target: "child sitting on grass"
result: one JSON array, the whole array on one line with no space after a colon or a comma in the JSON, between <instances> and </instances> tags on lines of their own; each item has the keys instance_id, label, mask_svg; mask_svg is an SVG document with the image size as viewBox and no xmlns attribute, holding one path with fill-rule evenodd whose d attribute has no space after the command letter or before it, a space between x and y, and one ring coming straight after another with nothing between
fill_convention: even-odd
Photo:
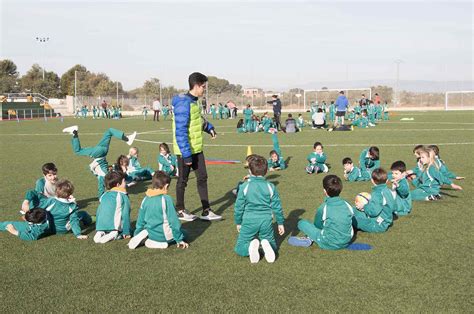
<instances>
[{"instance_id":1,"label":"child sitting on grass","mask_svg":"<svg viewBox=\"0 0 474 314\"><path fill-rule=\"evenodd\" d=\"M428 148L433 150L435 154L435 161L439 168L440 172L445 178L450 179L463 180L464 178L465 177L458 176L450 171L449 170L444 161L440 159L439 154L439 147L436 145L429 145ZM446 184L452 185L448 179Z\"/></svg>"},{"instance_id":2,"label":"child sitting on grass","mask_svg":"<svg viewBox=\"0 0 474 314\"><path fill-rule=\"evenodd\" d=\"M46 197L55 197L55 189L56 189L55 185L57 181L57 168L54 163L45 163L42 167L43 177L37 180L35 186L35 191L41 194Z\"/></svg>"},{"instance_id":3,"label":"child sitting on grass","mask_svg":"<svg viewBox=\"0 0 474 314\"><path fill-rule=\"evenodd\" d=\"M360 170L364 173L364 172L368 173L369 177L374 170L380 168L380 155L378 147L374 146L364 149L361 153L359 159L360 166Z\"/></svg>"},{"instance_id":4,"label":"child sitting on grass","mask_svg":"<svg viewBox=\"0 0 474 314\"><path fill-rule=\"evenodd\" d=\"M321 249L334 250L346 248L350 243L354 234L352 224L352 220L354 215L354 211L351 205L343 199L339 197L343 187L341 179L335 175L327 175L323 180L323 188L325 199L316 211L316 214L313 223L304 219L298 222L298 229L309 237L298 240L302 241L306 241L309 247L314 240Z\"/></svg>"},{"instance_id":5,"label":"child sitting on grass","mask_svg":"<svg viewBox=\"0 0 474 314\"><path fill-rule=\"evenodd\" d=\"M130 237L131 232L130 219L130 202L126 190L125 176L122 172L112 171L105 176L105 183L108 190L100 198L100 204L97 210L96 219L96 233L94 237L94 243L105 243L122 237L126 239Z\"/></svg>"},{"instance_id":6,"label":"child sitting on grass","mask_svg":"<svg viewBox=\"0 0 474 314\"><path fill-rule=\"evenodd\" d=\"M370 176L367 172L363 172L357 167L353 165L353 161L348 157L347 157L342 160L342 162L344 169L344 179L350 182L366 181L370 181Z\"/></svg>"},{"instance_id":7,"label":"child sitting on grass","mask_svg":"<svg viewBox=\"0 0 474 314\"><path fill-rule=\"evenodd\" d=\"M325 164L327 157L325 153L323 151L323 145L319 142L315 142L313 146L313 152L308 155L307 159L309 163L306 168L306 172L309 174L318 173L327 173L329 170L328 166Z\"/></svg>"},{"instance_id":8,"label":"child sitting on grass","mask_svg":"<svg viewBox=\"0 0 474 314\"><path fill-rule=\"evenodd\" d=\"M56 185L56 196L53 198L47 198L41 199L38 207L44 208L48 211L50 220L49 224L51 233L56 234L65 234L72 230L74 236L78 239L87 239L87 235L81 235L81 231L80 220L86 227L92 223L92 217L85 211L80 211L75 201L70 199L74 191L74 186L69 180L59 180ZM28 212L31 200L31 191L28 191L22 206L22 211Z\"/></svg>"},{"instance_id":9,"label":"child sitting on grass","mask_svg":"<svg viewBox=\"0 0 474 314\"><path fill-rule=\"evenodd\" d=\"M411 211L412 207L412 201L408 182L405 177L406 167L405 163L402 161L395 161L391 166L391 174L392 189L394 192L396 207L395 214L399 216L404 216L408 215Z\"/></svg>"},{"instance_id":10,"label":"child sitting on grass","mask_svg":"<svg viewBox=\"0 0 474 314\"><path fill-rule=\"evenodd\" d=\"M49 230L49 224L47 218L47 213L45 209L39 208L33 208L25 213L24 217L25 221L12 221L0 222L0 231L7 231L11 234L18 237L23 240L29 241L33 240L37 240Z\"/></svg>"},{"instance_id":11,"label":"child sitting on grass","mask_svg":"<svg viewBox=\"0 0 474 314\"><path fill-rule=\"evenodd\" d=\"M255 156L249 160L250 178L240 187L234 209L234 219L239 234L234 251L241 256L249 256L251 263L257 263L260 258L259 248L261 243L266 261L272 264L275 260L275 253L277 250L272 223L273 216L275 216L278 226L279 235L283 235L285 231L284 226L284 218L279 195L277 189L273 184L266 181L264 177L267 172L267 161L261 156Z\"/></svg>"},{"instance_id":12,"label":"child sitting on grass","mask_svg":"<svg viewBox=\"0 0 474 314\"><path fill-rule=\"evenodd\" d=\"M241 181L239 181L235 189L231 190L234 195L237 195L239 190L243 183L247 181L250 178L250 174L246 174ZM253 154L246 156L246 159L244 167L246 169L248 169L249 162L258 155L254 154Z\"/></svg>"},{"instance_id":13,"label":"child sitting on grass","mask_svg":"<svg viewBox=\"0 0 474 314\"><path fill-rule=\"evenodd\" d=\"M275 171L282 170L286 169L286 164L281 152L277 135L277 131L278 130L274 129L272 131L271 129L273 145L273 149L274 150L270 151L270 157L267 162L268 164L268 170L271 171Z\"/></svg>"},{"instance_id":14,"label":"child sitting on grass","mask_svg":"<svg viewBox=\"0 0 474 314\"><path fill-rule=\"evenodd\" d=\"M170 152L169 146L165 143L161 143L159 146L160 153L158 157L159 170L164 172L168 174L170 176L178 176L178 164L176 155L172 155Z\"/></svg>"},{"instance_id":15,"label":"child sitting on grass","mask_svg":"<svg viewBox=\"0 0 474 314\"><path fill-rule=\"evenodd\" d=\"M134 249L140 245L145 239L145 246L149 248L160 249L166 249L172 243L177 243L177 247L188 248L189 244L185 242L185 235L182 229L172 198L168 195L168 190L171 179L169 175L162 171L156 171L152 179L152 188L147 190L146 195L141 204L138 214L138 218L136 224L136 229L133 236L128 245L130 249Z\"/></svg>"},{"instance_id":16,"label":"child sitting on grass","mask_svg":"<svg viewBox=\"0 0 474 314\"><path fill-rule=\"evenodd\" d=\"M238 123L237 124L237 133L246 133L247 131L245 124L243 119L239 119Z\"/></svg>"},{"instance_id":17,"label":"child sitting on grass","mask_svg":"<svg viewBox=\"0 0 474 314\"><path fill-rule=\"evenodd\" d=\"M366 232L376 233L385 232L393 224L393 215L396 209L396 204L390 189L387 186L387 172L380 168L373 170L371 177L373 185L371 197L367 204L356 203L357 210L354 213L354 227Z\"/></svg>"},{"instance_id":18,"label":"child sitting on grass","mask_svg":"<svg viewBox=\"0 0 474 314\"><path fill-rule=\"evenodd\" d=\"M131 147L129 150L129 155L127 156L129 159L128 171L128 175L134 180L136 181L149 180L151 179L154 172L154 170L147 166L148 167L142 167L138 159L139 157L139 151L137 147Z\"/></svg>"}]
</instances>

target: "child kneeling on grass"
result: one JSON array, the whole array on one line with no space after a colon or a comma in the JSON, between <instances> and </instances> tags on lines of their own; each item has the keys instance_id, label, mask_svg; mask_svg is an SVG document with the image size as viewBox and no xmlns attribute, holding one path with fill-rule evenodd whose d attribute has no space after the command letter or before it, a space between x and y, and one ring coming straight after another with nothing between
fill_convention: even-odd
<instances>
[{"instance_id":1,"label":"child kneeling on grass","mask_svg":"<svg viewBox=\"0 0 474 314\"><path fill-rule=\"evenodd\" d=\"M130 237L130 202L126 190L125 174L118 171L110 171L105 177L105 183L108 190L100 198L100 204L97 210L96 219L96 233L94 237L94 243L105 243L117 239L121 236L126 239Z\"/></svg>"},{"instance_id":2,"label":"child kneeling on grass","mask_svg":"<svg viewBox=\"0 0 474 314\"><path fill-rule=\"evenodd\" d=\"M184 241L185 235L182 229L172 198L167 194L171 179L169 175L162 171L156 171L152 179L152 189L148 189L140 207L136 224L136 229L133 236L128 245L130 249L134 249L138 246L145 240L145 246L149 248L166 249L171 243L176 242L178 247L188 248L189 244Z\"/></svg>"},{"instance_id":3,"label":"child kneeling on grass","mask_svg":"<svg viewBox=\"0 0 474 314\"><path fill-rule=\"evenodd\" d=\"M47 233L49 228L49 224L47 218L47 213L45 209L39 208L33 208L25 213L25 221L12 221L0 222L0 231L7 231L11 234L18 237L23 240L29 241L34 240L38 240L43 234Z\"/></svg>"},{"instance_id":4,"label":"child kneeling on grass","mask_svg":"<svg viewBox=\"0 0 474 314\"><path fill-rule=\"evenodd\" d=\"M381 168L373 170L371 177L371 180L374 185L372 189L371 197L367 204L356 203L357 210L355 212L353 222L356 228L366 232L378 233L387 231L393 222L393 215L396 210L396 205L395 200L391 191L387 186L387 172Z\"/></svg>"},{"instance_id":5,"label":"child kneeling on grass","mask_svg":"<svg viewBox=\"0 0 474 314\"><path fill-rule=\"evenodd\" d=\"M274 214L278 225L278 231L279 235L283 235L285 231L284 226L284 218L279 195L275 186L265 180L264 176L267 172L267 162L263 156L255 156L249 159L249 164L250 178L242 184L238 191L237 198L234 209L234 219L239 234L234 251L241 256L249 256L251 263L257 263L260 259L259 247L261 243L265 258L270 263L275 262L275 253L277 250L272 223Z\"/></svg>"},{"instance_id":6,"label":"child kneeling on grass","mask_svg":"<svg viewBox=\"0 0 474 314\"><path fill-rule=\"evenodd\" d=\"M334 250L346 248L350 243L354 234L352 223L354 212L353 207L346 201L339 197L343 187L341 179L335 175L327 175L323 180L323 190L326 197L324 201L317 210L313 223L307 220L300 220L297 228L309 237L300 239L300 241L306 241L308 244L303 246L310 246L313 241L322 249Z\"/></svg>"}]
</instances>

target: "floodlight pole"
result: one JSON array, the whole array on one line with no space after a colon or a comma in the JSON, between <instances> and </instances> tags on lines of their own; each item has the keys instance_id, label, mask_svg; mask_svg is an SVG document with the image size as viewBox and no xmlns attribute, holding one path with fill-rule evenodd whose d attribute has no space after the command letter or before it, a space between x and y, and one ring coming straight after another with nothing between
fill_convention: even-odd
<instances>
[{"instance_id":1,"label":"floodlight pole","mask_svg":"<svg viewBox=\"0 0 474 314\"><path fill-rule=\"evenodd\" d=\"M42 68L42 77L43 81L45 80L45 76L44 61L44 44L45 44L49 41L49 37L36 37L36 41L40 44L42 48L41 49L41 55L43 65Z\"/></svg>"},{"instance_id":2,"label":"floodlight pole","mask_svg":"<svg viewBox=\"0 0 474 314\"><path fill-rule=\"evenodd\" d=\"M393 62L396 64L396 105L399 106L400 102L399 84L399 70L400 64L404 61L400 59L398 59Z\"/></svg>"},{"instance_id":3,"label":"floodlight pole","mask_svg":"<svg viewBox=\"0 0 474 314\"><path fill-rule=\"evenodd\" d=\"M116 93L117 105L117 109L119 105L119 93L118 80L116 83Z\"/></svg>"}]
</instances>

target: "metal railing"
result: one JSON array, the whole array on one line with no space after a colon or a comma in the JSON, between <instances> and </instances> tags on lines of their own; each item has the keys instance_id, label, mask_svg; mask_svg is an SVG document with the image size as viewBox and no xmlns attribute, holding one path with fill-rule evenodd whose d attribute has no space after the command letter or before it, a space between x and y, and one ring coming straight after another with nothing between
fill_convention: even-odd
<instances>
[{"instance_id":1,"label":"metal railing","mask_svg":"<svg viewBox=\"0 0 474 314\"><path fill-rule=\"evenodd\" d=\"M49 102L49 99L43 95L39 93L8 93L7 95L7 99L14 101L18 99L24 99L25 101L27 100L27 96L30 95L32 98L33 96L33 101L42 103L46 103Z\"/></svg>"},{"instance_id":2,"label":"metal railing","mask_svg":"<svg viewBox=\"0 0 474 314\"><path fill-rule=\"evenodd\" d=\"M8 110L7 117L8 120L19 120L39 118L52 118L58 115L54 113L54 109L32 108L34 109L28 108L24 108L26 109L12 109Z\"/></svg>"}]
</instances>

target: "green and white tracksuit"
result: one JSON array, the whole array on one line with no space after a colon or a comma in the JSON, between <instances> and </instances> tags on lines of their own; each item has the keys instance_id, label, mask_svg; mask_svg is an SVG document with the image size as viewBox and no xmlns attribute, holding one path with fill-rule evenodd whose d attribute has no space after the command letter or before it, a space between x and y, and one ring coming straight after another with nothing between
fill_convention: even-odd
<instances>
[{"instance_id":1,"label":"green and white tracksuit","mask_svg":"<svg viewBox=\"0 0 474 314\"><path fill-rule=\"evenodd\" d=\"M354 232L352 225L352 221L354 214L354 208L347 202L339 197L327 197L317 210L313 223L307 220L300 220L297 228L318 244L321 249L335 250L345 248L348 246L352 239Z\"/></svg>"},{"instance_id":2,"label":"green and white tracksuit","mask_svg":"<svg viewBox=\"0 0 474 314\"><path fill-rule=\"evenodd\" d=\"M244 125L248 132L254 132L256 128L252 128L251 121L252 123L252 119L253 111L251 108L246 108L243 110L244 120Z\"/></svg>"},{"instance_id":3,"label":"green and white tracksuit","mask_svg":"<svg viewBox=\"0 0 474 314\"><path fill-rule=\"evenodd\" d=\"M325 153L319 154L318 155L316 152L312 152L307 156L308 164L306 168L306 172L309 174L316 173L328 172L329 170L328 166L325 164L327 157Z\"/></svg>"},{"instance_id":4,"label":"green and white tracksuit","mask_svg":"<svg viewBox=\"0 0 474 314\"><path fill-rule=\"evenodd\" d=\"M114 236L110 240L114 239L119 235L131 235L130 216L131 207L129 198L125 189L115 187L103 194L100 198L100 204L97 210L96 217L96 231L100 234L93 238L96 243L101 242L99 238L106 236L112 232Z\"/></svg>"},{"instance_id":5,"label":"green and white tracksuit","mask_svg":"<svg viewBox=\"0 0 474 314\"><path fill-rule=\"evenodd\" d=\"M369 176L368 172L363 172L357 167L353 166L352 170L350 172L346 173L347 177L346 180L350 182L366 181L370 181L370 174Z\"/></svg>"},{"instance_id":6,"label":"green and white tracksuit","mask_svg":"<svg viewBox=\"0 0 474 314\"><path fill-rule=\"evenodd\" d=\"M299 131L303 131L301 130L305 127L305 123L303 117L298 117L297 121L296 119L296 124Z\"/></svg>"},{"instance_id":7,"label":"green and white tracksuit","mask_svg":"<svg viewBox=\"0 0 474 314\"><path fill-rule=\"evenodd\" d=\"M428 200L428 197L432 195L438 195L440 191L440 187L442 183L442 176L439 171L434 165L430 165L430 166L423 170L419 176L411 182L415 185L416 189L410 192L412 200Z\"/></svg>"},{"instance_id":8,"label":"green and white tracksuit","mask_svg":"<svg viewBox=\"0 0 474 314\"><path fill-rule=\"evenodd\" d=\"M357 117L352 123L352 125L358 127L363 128L367 128L368 126L369 121L367 117L361 116Z\"/></svg>"},{"instance_id":9,"label":"green and white tracksuit","mask_svg":"<svg viewBox=\"0 0 474 314\"><path fill-rule=\"evenodd\" d=\"M136 156L130 156L129 161L128 170L127 168L127 173L132 179L149 180L152 178L152 174L154 173L154 170L147 166L148 167L142 167L139 162Z\"/></svg>"},{"instance_id":10,"label":"green and white tracksuit","mask_svg":"<svg viewBox=\"0 0 474 314\"><path fill-rule=\"evenodd\" d=\"M443 176L445 178L445 182L442 183L446 184L450 185L452 182L448 179L456 179L457 175L449 170L444 161L442 160L438 157L436 157L435 161L438 166L440 172Z\"/></svg>"},{"instance_id":11,"label":"green and white tracksuit","mask_svg":"<svg viewBox=\"0 0 474 314\"><path fill-rule=\"evenodd\" d=\"M275 252L277 249L272 223L273 215L279 225L284 225L284 218L279 195L277 189L273 184L268 182L262 176L250 176L249 180L243 183L239 190L234 208L234 220L236 225L241 225L240 231L234 251L241 256L249 256L249 245L252 240L257 237L261 240L267 239Z\"/></svg>"},{"instance_id":12,"label":"green and white tracksuit","mask_svg":"<svg viewBox=\"0 0 474 314\"><path fill-rule=\"evenodd\" d=\"M105 185L104 178L108 171L108 163L106 159L112 137L124 140L125 136L124 132L117 130L118 129L109 128L104 134L102 138L96 146L90 147L82 148L78 137L72 137L72 144L73 150L76 155L83 156L88 156L94 159L92 163L89 166L92 173L97 177L98 181L98 198L105 192Z\"/></svg>"},{"instance_id":13,"label":"green and white tracksuit","mask_svg":"<svg viewBox=\"0 0 474 314\"><path fill-rule=\"evenodd\" d=\"M14 228L18 231L18 236L20 239L28 241L37 240L43 235L47 233L49 228L49 223L46 219L43 223L34 224L26 221L10 221L0 222L0 231L6 231L7 225L12 224Z\"/></svg>"},{"instance_id":14,"label":"green and white tracksuit","mask_svg":"<svg viewBox=\"0 0 474 314\"><path fill-rule=\"evenodd\" d=\"M395 201L391 191L386 184L380 184L372 188L371 198L367 205L364 206L364 211L355 210L353 222L355 227L363 231L376 233L379 232L384 232L393 224L393 215L396 209Z\"/></svg>"},{"instance_id":15,"label":"green and white tracksuit","mask_svg":"<svg viewBox=\"0 0 474 314\"><path fill-rule=\"evenodd\" d=\"M361 172L367 172L370 177L373 171L374 170L380 168L380 160L375 160L370 158L369 155L369 148L365 148L361 153L359 158L360 168Z\"/></svg>"},{"instance_id":16,"label":"green and white tracksuit","mask_svg":"<svg viewBox=\"0 0 474 314\"><path fill-rule=\"evenodd\" d=\"M273 123L271 118L267 117L264 117L261 122L261 124L263 127L263 131L266 133L268 133L270 128L274 127L273 126Z\"/></svg>"},{"instance_id":17,"label":"green and white tracksuit","mask_svg":"<svg viewBox=\"0 0 474 314\"><path fill-rule=\"evenodd\" d=\"M173 155L169 154L165 155L159 154L158 157L159 170L164 172L171 176L178 176L178 164L176 155Z\"/></svg>"},{"instance_id":18,"label":"green and white tracksuit","mask_svg":"<svg viewBox=\"0 0 474 314\"><path fill-rule=\"evenodd\" d=\"M412 198L410 192L408 181L404 178L398 182L398 185L392 192L395 198L396 208L395 213L399 216L404 216L408 215L411 211L412 207Z\"/></svg>"},{"instance_id":19,"label":"green and white tracksuit","mask_svg":"<svg viewBox=\"0 0 474 314\"><path fill-rule=\"evenodd\" d=\"M286 169L286 164L283 157L281 153L281 150L279 144L278 138L276 133L273 133L272 136L273 148L276 152L278 156L279 157L277 161L275 162L272 161L271 157L267 160L268 164L268 169L275 168L280 168L280 170L282 170Z\"/></svg>"},{"instance_id":20,"label":"green and white tracksuit","mask_svg":"<svg viewBox=\"0 0 474 314\"><path fill-rule=\"evenodd\" d=\"M72 230L73 234L77 237L81 234L80 220L84 225L88 225L92 223L92 219L88 213L84 211L79 211L78 205L72 200L55 197L53 198L42 198L39 203L38 207L45 209L48 213L49 224L51 233L56 234L64 234ZM26 200L30 201L30 208L31 204L32 195L37 194L35 190L29 190L25 198Z\"/></svg>"},{"instance_id":21,"label":"green and white tracksuit","mask_svg":"<svg viewBox=\"0 0 474 314\"><path fill-rule=\"evenodd\" d=\"M148 189L146 195L142 202L140 207L136 224L136 229L134 233L134 237L141 236L145 230L146 235L147 233L148 240L164 243L170 243L174 242L178 243L184 241L185 235L181 227L172 198L163 191L158 189Z\"/></svg>"}]
</instances>

